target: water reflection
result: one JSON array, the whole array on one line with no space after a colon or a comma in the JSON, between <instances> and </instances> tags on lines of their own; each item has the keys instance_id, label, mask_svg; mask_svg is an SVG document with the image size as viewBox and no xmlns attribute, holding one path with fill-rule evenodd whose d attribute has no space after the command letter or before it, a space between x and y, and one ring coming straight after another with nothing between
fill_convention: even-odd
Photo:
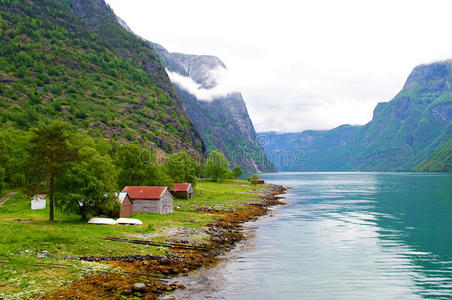
<instances>
[{"instance_id":1,"label":"water reflection","mask_svg":"<svg viewBox=\"0 0 452 300\"><path fill-rule=\"evenodd\" d=\"M267 175L266 180L295 187L286 199L293 204L279 208L274 217L264 217L249 230L256 236L240 245L227 262L214 269L201 271L195 284L202 293L185 292L186 298L233 299L357 299L370 298L387 299L448 298L452 293L451 231L452 219L452 190L452 177L448 175L428 175L389 173L285 173ZM184 298L184 293L178 293L177 297Z\"/></svg>"}]
</instances>

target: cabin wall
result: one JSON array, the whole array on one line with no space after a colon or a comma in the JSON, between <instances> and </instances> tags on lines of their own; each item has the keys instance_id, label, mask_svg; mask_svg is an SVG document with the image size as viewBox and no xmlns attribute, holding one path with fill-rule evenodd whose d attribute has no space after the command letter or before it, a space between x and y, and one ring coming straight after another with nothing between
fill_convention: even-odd
<instances>
[{"instance_id":1,"label":"cabin wall","mask_svg":"<svg viewBox=\"0 0 452 300\"><path fill-rule=\"evenodd\" d=\"M194 190L192 185L191 184L188 190L187 200L188 199L189 199L193 198L194 194Z\"/></svg>"},{"instance_id":2,"label":"cabin wall","mask_svg":"<svg viewBox=\"0 0 452 300\"><path fill-rule=\"evenodd\" d=\"M175 198L182 199L189 199L193 198L194 194L194 191L192 186L190 185L188 189L188 191L171 191L171 193Z\"/></svg>"},{"instance_id":3,"label":"cabin wall","mask_svg":"<svg viewBox=\"0 0 452 300\"><path fill-rule=\"evenodd\" d=\"M120 214L120 217L126 217L130 216L133 212L133 205L128 196L127 194L123 201Z\"/></svg>"},{"instance_id":4,"label":"cabin wall","mask_svg":"<svg viewBox=\"0 0 452 300\"><path fill-rule=\"evenodd\" d=\"M155 213L160 214L160 200L139 199L138 199L134 199L133 211L134 213L138 212Z\"/></svg>"},{"instance_id":5,"label":"cabin wall","mask_svg":"<svg viewBox=\"0 0 452 300\"><path fill-rule=\"evenodd\" d=\"M178 192L172 191L174 192L171 192L175 198L182 199L187 199L187 192L183 191L176 191Z\"/></svg>"},{"instance_id":6,"label":"cabin wall","mask_svg":"<svg viewBox=\"0 0 452 300\"><path fill-rule=\"evenodd\" d=\"M170 192L166 190L161 197L160 200L142 199L133 199L133 212L142 212L149 213L164 214L168 214L173 212L173 197Z\"/></svg>"},{"instance_id":7,"label":"cabin wall","mask_svg":"<svg viewBox=\"0 0 452 300\"><path fill-rule=\"evenodd\" d=\"M167 190L163 193L163 194L160 201L160 214L168 214L173 212L173 197L171 193Z\"/></svg>"}]
</instances>

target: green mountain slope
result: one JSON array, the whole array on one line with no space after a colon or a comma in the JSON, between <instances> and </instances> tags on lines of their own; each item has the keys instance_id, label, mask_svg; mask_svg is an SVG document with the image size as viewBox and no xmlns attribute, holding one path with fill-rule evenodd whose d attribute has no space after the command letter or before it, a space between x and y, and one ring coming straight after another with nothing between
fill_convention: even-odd
<instances>
[{"instance_id":1,"label":"green mountain slope","mask_svg":"<svg viewBox=\"0 0 452 300\"><path fill-rule=\"evenodd\" d=\"M26 129L34 126L37 122L56 118L68 121L93 135L102 136L121 142L137 141L150 146L157 146L157 152L164 154L172 151L183 150L200 154L205 151L204 143L189 119L156 53L148 44L122 28L112 11L103 0L32 0L19 1L5 0L0 2L0 127L11 126Z\"/></svg>"},{"instance_id":2,"label":"green mountain slope","mask_svg":"<svg viewBox=\"0 0 452 300\"><path fill-rule=\"evenodd\" d=\"M287 134L265 133L268 139L268 144L265 150L269 158L279 170L290 171L347 171L351 170L370 171L410 171L445 143L452 135L452 60L416 67L408 78L402 91L391 101L378 104L374 111L373 119L367 124L363 126L356 126L344 125L328 131L309 131Z\"/></svg>"},{"instance_id":3,"label":"green mountain slope","mask_svg":"<svg viewBox=\"0 0 452 300\"><path fill-rule=\"evenodd\" d=\"M426 172L452 172L452 136L447 142L420 164L415 168L415 171Z\"/></svg>"}]
</instances>

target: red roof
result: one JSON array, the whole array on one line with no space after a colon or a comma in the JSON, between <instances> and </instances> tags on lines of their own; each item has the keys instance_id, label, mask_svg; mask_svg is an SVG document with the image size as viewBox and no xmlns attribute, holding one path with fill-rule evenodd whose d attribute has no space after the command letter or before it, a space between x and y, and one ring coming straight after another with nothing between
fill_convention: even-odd
<instances>
[{"instance_id":1,"label":"red roof","mask_svg":"<svg viewBox=\"0 0 452 300\"><path fill-rule=\"evenodd\" d=\"M174 183L174 187L169 188L173 191L177 192L188 191L190 186L192 185L188 183Z\"/></svg>"},{"instance_id":2,"label":"red roof","mask_svg":"<svg viewBox=\"0 0 452 300\"><path fill-rule=\"evenodd\" d=\"M127 195L128 193L130 199L160 199L163 194L167 188L162 186L127 186L121 191L123 192L127 192Z\"/></svg>"}]
</instances>

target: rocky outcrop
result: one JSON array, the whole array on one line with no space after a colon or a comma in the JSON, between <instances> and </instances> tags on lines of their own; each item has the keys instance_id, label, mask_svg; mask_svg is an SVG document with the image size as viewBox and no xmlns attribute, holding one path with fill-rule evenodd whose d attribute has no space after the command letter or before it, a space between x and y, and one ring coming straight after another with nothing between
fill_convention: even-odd
<instances>
[{"instance_id":1,"label":"rocky outcrop","mask_svg":"<svg viewBox=\"0 0 452 300\"><path fill-rule=\"evenodd\" d=\"M403 88L405 90L412 89L416 89L426 91L437 92L452 91L452 79L449 75L452 70L452 60L446 60L446 61L431 63L433 64L426 64L415 67L409 76Z\"/></svg>"},{"instance_id":2,"label":"rocky outcrop","mask_svg":"<svg viewBox=\"0 0 452 300\"><path fill-rule=\"evenodd\" d=\"M280 134L272 132L263 134L267 137L266 153L269 158L279 170L288 171L349 171L353 170L368 171L410 171L445 143L452 135L452 60L417 66L409 76L401 92L388 102L378 104L374 111L373 118L368 124L361 126L344 125L328 131L305 131L300 133Z\"/></svg>"}]
</instances>

